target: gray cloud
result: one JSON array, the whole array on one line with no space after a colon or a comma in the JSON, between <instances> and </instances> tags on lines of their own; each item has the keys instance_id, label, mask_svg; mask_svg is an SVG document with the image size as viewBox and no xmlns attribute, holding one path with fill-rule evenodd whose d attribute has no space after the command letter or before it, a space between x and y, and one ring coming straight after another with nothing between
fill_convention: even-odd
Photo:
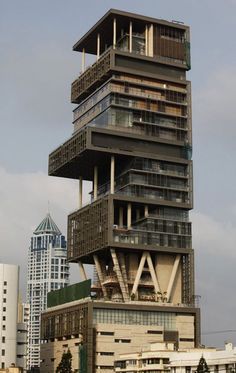
<instances>
[{"instance_id":1,"label":"gray cloud","mask_svg":"<svg viewBox=\"0 0 236 373\"><path fill-rule=\"evenodd\" d=\"M53 218L63 233L66 235L67 215L74 210L78 204L78 184L74 181L63 179L49 177L45 174L41 172L29 173L22 173L20 174L7 172L4 168L0 167L0 177L1 181L0 190L0 204L1 206L0 215L1 239L0 262L19 264L21 268L21 290L24 294L26 282L27 260L27 253L30 242L30 238L35 228L45 216L48 210L48 200L50 204L49 208ZM84 203L89 200L87 193L89 190L89 183L85 183L85 190ZM78 281L78 271L72 269L73 275L73 281Z\"/></svg>"},{"instance_id":2,"label":"gray cloud","mask_svg":"<svg viewBox=\"0 0 236 373\"><path fill-rule=\"evenodd\" d=\"M235 249L236 243L236 232L230 220L225 215L225 222L223 223L218 221L212 217L201 213L192 213L194 246L196 262L196 293L201 295L202 331L204 332L219 331L232 329L236 329L235 324L236 300L234 296L236 283L235 272L235 263L236 253ZM236 343L236 333L222 333L216 334L203 335L203 343L210 345L215 345L222 346L225 340L230 340Z\"/></svg>"}]
</instances>

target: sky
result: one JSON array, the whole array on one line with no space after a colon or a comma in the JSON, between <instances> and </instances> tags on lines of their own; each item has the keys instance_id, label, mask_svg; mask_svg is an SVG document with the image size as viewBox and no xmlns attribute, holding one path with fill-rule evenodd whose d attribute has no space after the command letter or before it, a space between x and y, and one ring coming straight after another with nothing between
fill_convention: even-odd
<instances>
[{"instance_id":1,"label":"sky","mask_svg":"<svg viewBox=\"0 0 236 373\"><path fill-rule=\"evenodd\" d=\"M27 252L32 232L44 217L49 209L53 218L66 235L67 214L78 207L78 182L47 176L48 154L72 135L72 112L73 106L70 102L70 84L79 75L81 68L81 54L72 51L73 45L110 7L159 18L182 21L191 27L191 47L192 69L187 75L192 84L194 187L194 209L191 215L193 226L193 244L195 251L196 294L200 295L202 326L202 344L222 346L226 340L236 343L236 332L208 334L213 331L236 330L236 271L236 173L235 169L236 151L235 141L236 137L236 40L235 36L236 16L236 0L118 0L81 1L45 0L0 0L0 200L0 262L21 265L21 292L25 293ZM73 281L79 281L78 271L74 264L72 269Z\"/></svg>"}]
</instances>

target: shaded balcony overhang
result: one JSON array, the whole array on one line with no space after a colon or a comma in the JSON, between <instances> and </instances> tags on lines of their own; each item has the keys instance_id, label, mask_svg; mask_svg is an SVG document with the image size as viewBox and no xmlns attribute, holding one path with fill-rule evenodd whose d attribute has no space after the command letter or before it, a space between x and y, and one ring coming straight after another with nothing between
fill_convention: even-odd
<instances>
[{"instance_id":1,"label":"shaded balcony overhang","mask_svg":"<svg viewBox=\"0 0 236 373\"><path fill-rule=\"evenodd\" d=\"M185 164L190 162L184 157L184 143L179 141L154 139L154 137L137 135L129 132L114 129L112 130L104 128L92 127L89 126L73 136L49 155L49 175L68 178L77 179L81 176L84 180L93 181L93 166L97 165L104 169L109 169L110 156L114 154L117 158L117 163L125 161L125 157L142 157L156 159L160 159Z\"/></svg>"}]
</instances>

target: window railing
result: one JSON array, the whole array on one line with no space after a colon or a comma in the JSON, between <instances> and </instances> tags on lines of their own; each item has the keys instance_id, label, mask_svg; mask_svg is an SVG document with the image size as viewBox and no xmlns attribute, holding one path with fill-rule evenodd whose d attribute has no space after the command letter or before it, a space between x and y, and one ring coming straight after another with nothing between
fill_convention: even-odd
<instances>
[{"instance_id":1,"label":"window railing","mask_svg":"<svg viewBox=\"0 0 236 373\"><path fill-rule=\"evenodd\" d=\"M191 247L191 237L187 236L179 235L171 235L158 233L146 232L136 231L132 230L125 233L115 231L113 233L113 237L114 243L132 244L137 245L151 245L165 247L181 248L185 248L190 249Z\"/></svg>"}]
</instances>

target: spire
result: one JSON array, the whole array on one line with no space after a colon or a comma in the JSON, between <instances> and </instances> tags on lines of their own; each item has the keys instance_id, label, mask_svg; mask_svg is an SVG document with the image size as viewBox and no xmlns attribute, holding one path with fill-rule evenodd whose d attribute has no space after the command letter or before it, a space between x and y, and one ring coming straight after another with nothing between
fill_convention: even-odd
<instances>
[{"instance_id":1,"label":"spire","mask_svg":"<svg viewBox=\"0 0 236 373\"><path fill-rule=\"evenodd\" d=\"M48 214L46 216L38 226L34 232L34 234L51 233L59 235L63 234L61 232L51 217L50 213L46 213Z\"/></svg>"}]
</instances>

